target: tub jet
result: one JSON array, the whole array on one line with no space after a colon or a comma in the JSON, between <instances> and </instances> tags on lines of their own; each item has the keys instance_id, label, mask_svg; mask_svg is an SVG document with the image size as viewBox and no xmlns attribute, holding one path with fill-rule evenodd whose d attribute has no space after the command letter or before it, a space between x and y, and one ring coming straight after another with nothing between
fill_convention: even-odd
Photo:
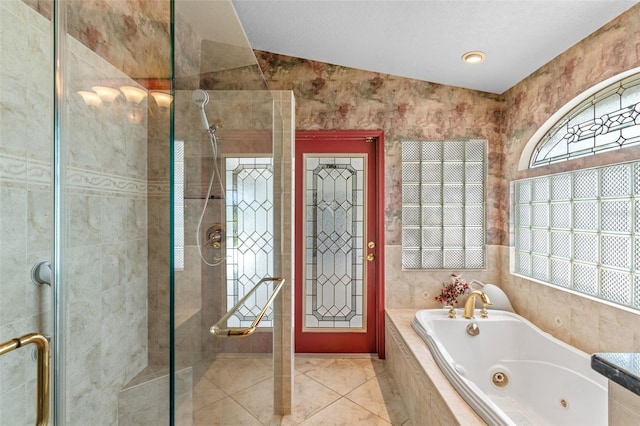
<instances>
[{"instance_id":1,"label":"tub jet","mask_svg":"<svg viewBox=\"0 0 640 426\"><path fill-rule=\"evenodd\" d=\"M500 388L505 387L509 384L509 379L506 373L502 372L497 372L493 374L492 378L492 382L495 386Z\"/></svg>"}]
</instances>

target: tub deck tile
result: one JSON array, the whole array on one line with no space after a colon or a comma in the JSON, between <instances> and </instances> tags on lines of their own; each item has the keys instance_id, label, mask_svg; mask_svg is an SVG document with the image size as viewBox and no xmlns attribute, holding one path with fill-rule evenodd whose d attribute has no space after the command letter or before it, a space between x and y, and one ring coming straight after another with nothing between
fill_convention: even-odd
<instances>
[{"instance_id":1,"label":"tub deck tile","mask_svg":"<svg viewBox=\"0 0 640 426\"><path fill-rule=\"evenodd\" d=\"M412 328L411 322L418 310L412 309L386 309L386 315L388 368L391 373L408 410L413 424L447 425L456 424L467 426L482 425L487 425L463 399L440 370L424 341Z\"/></svg>"}]
</instances>

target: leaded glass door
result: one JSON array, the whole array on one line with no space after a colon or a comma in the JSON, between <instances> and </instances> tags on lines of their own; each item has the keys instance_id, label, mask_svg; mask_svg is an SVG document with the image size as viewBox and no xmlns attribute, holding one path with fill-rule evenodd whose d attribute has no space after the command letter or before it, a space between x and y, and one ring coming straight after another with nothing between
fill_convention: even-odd
<instances>
[{"instance_id":1,"label":"leaded glass door","mask_svg":"<svg viewBox=\"0 0 640 426\"><path fill-rule=\"evenodd\" d=\"M375 276L377 248L376 225L376 144L379 138L354 135L349 132L297 132L296 140L296 352L376 352L376 283Z\"/></svg>"}]
</instances>

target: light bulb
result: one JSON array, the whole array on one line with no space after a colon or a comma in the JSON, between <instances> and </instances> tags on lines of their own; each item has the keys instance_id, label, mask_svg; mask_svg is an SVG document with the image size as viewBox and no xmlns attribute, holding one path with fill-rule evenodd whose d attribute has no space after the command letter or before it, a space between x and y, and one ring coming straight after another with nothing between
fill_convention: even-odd
<instances>
[{"instance_id":1,"label":"light bulb","mask_svg":"<svg viewBox=\"0 0 640 426\"><path fill-rule=\"evenodd\" d=\"M99 97L97 93L89 91L77 91L77 92L83 99L86 105L90 106L91 107L101 107L102 105L102 101L100 97Z\"/></svg>"},{"instance_id":2,"label":"light bulb","mask_svg":"<svg viewBox=\"0 0 640 426\"><path fill-rule=\"evenodd\" d=\"M120 91L116 89L110 87L102 86L92 86L92 90L97 93L97 94L103 102L110 104L120 95Z\"/></svg>"},{"instance_id":3,"label":"light bulb","mask_svg":"<svg viewBox=\"0 0 640 426\"><path fill-rule=\"evenodd\" d=\"M461 59L466 63L471 64L477 64L482 62L486 59L486 55L482 52L478 51L471 51L464 54Z\"/></svg>"},{"instance_id":4,"label":"light bulb","mask_svg":"<svg viewBox=\"0 0 640 426\"><path fill-rule=\"evenodd\" d=\"M153 91L149 93L152 95L156 102L159 108L164 109L168 109L170 106L173 99L172 95L169 94L164 92L158 91Z\"/></svg>"},{"instance_id":5,"label":"light bulb","mask_svg":"<svg viewBox=\"0 0 640 426\"><path fill-rule=\"evenodd\" d=\"M139 104L147 95L146 90L131 86L121 86L120 89L125 96L128 102Z\"/></svg>"}]
</instances>

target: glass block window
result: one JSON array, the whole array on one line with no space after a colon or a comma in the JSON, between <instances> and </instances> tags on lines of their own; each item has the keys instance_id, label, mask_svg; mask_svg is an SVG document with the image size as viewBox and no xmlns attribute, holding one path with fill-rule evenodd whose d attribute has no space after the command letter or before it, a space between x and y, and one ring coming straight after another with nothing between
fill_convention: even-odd
<instances>
[{"instance_id":1,"label":"glass block window","mask_svg":"<svg viewBox=\"0 0 640 426\"><path fill-rule=\"evenodd\" d=\"M636 237L640 229L640 163L636 162L515 181L513 214L515 255L515 273L640 310L640 238Z\"/></svg>"},{"instance_id":2,"label":"glass block window","mask_svg":"<svg viewBox=\"0 0 640 426\"><path fill-rule=\"evenodd\" d=\"M406 269L479 269L485 267L485 197L486 175L486 140L469 140L465 141L402 141L402 266Z\"/></svg>"},{"instance_id":3,"label":"glass block window","mask_svg":"<svg viewBox=\"0 0 640 426\"><path fill-rule=\"evenodd\" d=\"M273 276L274 272L274 263L273 190L273 170L271 158L225 158L227 253L227 309L231 308L263 278ZM267 286L262 286L228 321L228 327L249 327L266 302L272 290ZM272 327L273 314L270 308L260 322L259 327Z\"/></svg>"},{"instance_id":4,"label":"glass block window","mask_svg":"<svg viewBox=\"0 0 640 426\"><path fill-rule=\"evenodd\" d=\"M542 138L534 150L530 163L530 167L536 167L581 156L595 154L599 152L631 146L640 142L640 75L636 75L621 80L590 96L583 101L560 119Z\"/></svg>"},{"instance_id":5,"label":"glass block window","mask_svg":"<svg viewBox=\"0 0 640 426\"><path fill-rule=\"evenodd\" d=\"M174 173L173 177L174 205L174 221L173 234L174 256L174 270L184 270L184 253L185 249L184 238L184 141L178 140L174 142Z\"/></svg>"}]
</instances>

